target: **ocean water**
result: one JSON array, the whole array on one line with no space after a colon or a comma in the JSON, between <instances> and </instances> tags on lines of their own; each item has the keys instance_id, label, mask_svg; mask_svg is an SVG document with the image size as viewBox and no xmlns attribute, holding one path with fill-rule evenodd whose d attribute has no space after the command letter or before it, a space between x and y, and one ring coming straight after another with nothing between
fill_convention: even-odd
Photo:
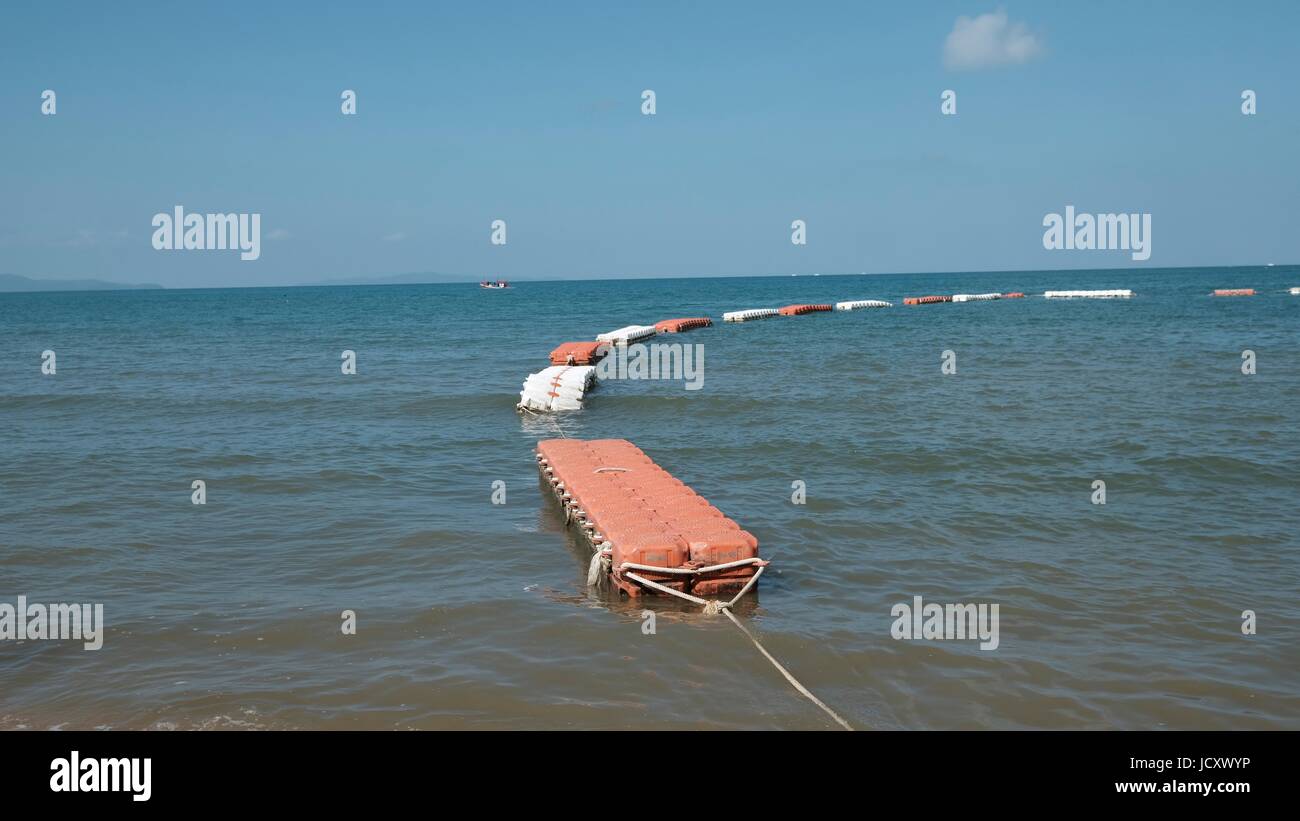
<instances>
[{"instance_id":1,"label":"ocean water","mask_svg":"<svg viewBox=\"0 0 1300 821\"><path fill-rule=\"evenodd\" d=\"M584 587L588 555L539 486L532 447L550 436L627 438L757 536L772 566L740 617L799 679L857 728L1300 728L1300 296L1300 268L1239 269L519 283L501 293L460 285L0 294L0 602L103 602L107 632L98 652L69 641L0 641L0 728L833 728L831 721L792 690L728 621L655 599L656 634L642 634L641 604ZM605 382L582 412L523 418L513 410L520 384L554 345L628 324L707 314L717 325L667 340L705 346L704 388L687 392L679 381ZM891 607L919 595L927 602L999 604L999 646L891 638ZM724 310L868 298L895 300L897 307L722 325ZM1025 300L902 307L906 295L1018 290ZM1131 301L1045 300L1032 294L1067 288L1134 288ZM1255 298L1210 299L1216 287L1257 287ZM342 350L357 351L358 374L340 374ZM57 352L57 375L41 375L42 350ZM192 480L207 482L207 505L191 505ZM357 635L341 634L341 611L357 612ZM1257 634L1242 635L1242 611L1256 612ZM941 374L942 351L956 353L957 373ZM1245 349L1256 352L1257 374L1241 373ZM1106 482L1107 504L1092 504L1094 480ZM806 505L791 503L794 481L806 483ZM505 482L506 504L490 503L495 481Z\"/></svg>"}]
</instances>

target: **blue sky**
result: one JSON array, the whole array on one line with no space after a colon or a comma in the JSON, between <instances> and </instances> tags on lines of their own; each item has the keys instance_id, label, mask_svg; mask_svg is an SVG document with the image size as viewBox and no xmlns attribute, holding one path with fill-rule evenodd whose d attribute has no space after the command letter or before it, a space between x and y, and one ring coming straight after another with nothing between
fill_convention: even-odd
<instances>
[{"instance_id":1,"label":"blue sky","mask_svg":"<svg viewBox=\"0 0 1300 821\"><path fill-rule=\"evenodd\" d=\"M1300 262L1300 56L1300 3L1129 2L1076 3L632 3L112 4L6 3L0 13L0 273L194 286L271 285L431 271L477 277L681 276L1213 265ZM256 212L262 214L262 257L248 262L231 252L155 251L151 218L178 205L195 212ZM1152 213L1152 257L1140 264L1121 251L1046 251L1042 218L1068 205L1087 212ZM958 20L1001 10L1007 19L990 43L967 43L955 63L944 47ZM342 89L358 92L357 115L340 114ZM1241 115L1242 89L1258 93L1258 115ZM807 246L789 242L793 219L807 221ZM957 91L957 116L941 115L940 94ZM641 90L657 92L657 114L641 115ZM507 221L507 245L491 245L489 225ZM54 117L39 111L45 88L58 94Z\"/></svg>"}]
</instances>

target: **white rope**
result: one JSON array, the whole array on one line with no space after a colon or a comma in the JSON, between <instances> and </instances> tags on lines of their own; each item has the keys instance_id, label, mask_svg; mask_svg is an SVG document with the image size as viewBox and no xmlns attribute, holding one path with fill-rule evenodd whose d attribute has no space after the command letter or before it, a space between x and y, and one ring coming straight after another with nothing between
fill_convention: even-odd
<instances>
[{"instance_id":1,"label":"white rope","mask_svg":"<svg viewBox=\"0 0 1300 821\"><path fill-rule=\"evenodd\" d=\"M547 416L552 423L560 437L565 439L569 438L559 423L558 414L552 413Z\"/></svg>"},{"instance_id":2,"label":"white rope","mask_svg":"<svg viewBox=\"0 0 1300 821\"><path fill-rule=\"evenodd\" d=\"M738 567L754 565L766 565L768 561L755 557L696 568L689 567L677 568L660 567L624 561L620 566L619 570L638 570L666 574L699 576Z\"/></svg>"},{"instance_id":3,"label":"white rope","mask_svg":"<svg viewBox=\"0 0 1300 821\"><path fill-rule=\"evenodd\" d=\"M587 580L588 587L597 587L608 572L609 558L609 550L600 547L596 547L589 565Z\"/></svg>"},{"instance_id":4,"label":"white rope","mask_svg":"<svg viewBox=\"0 0 1300 821\"><path fill-rule=\"evenodd\" d=\"M650 580L630 572L626 572L624 575L643 585L650 587L659 591L673 595L699 605L707 606L711 604L709 601L674 589Z\"/></svg>"},{"instance_id":5,"label":"white rope","mask_svg":"<svg viewBox=\"0 0 1300 821\"><path fill-rule=\"evenodd\" d=\"M843 728L852 731L853 727L813 694L792 676L761 644L730 611L729 607L722 607L721 612L729 618L750 640L763 655L785 678L795 689L815 704Z\"/></svg>"},{"instance_id":6,"label":"white rope","mask_svg":"<svg viewBox=\"0 0 1300 821\"><path fill-rule=\"evenodd\" d=\"M766 567L760 566L755 574L736 596L728 602L705 600L652 581L633 573L624 571L624 575L641 584L703 606L703 614L711 616L721 613L727 616L735 626L741 630L760 652L795 689L811 701L843 728L852 732L854 728L804 686L762 646L758 640L734 615L731 610L740 598L752 588Z\"/></svg>"},{"instance_id":7,"label":"white rope","mask_svg":"<svg viewBox=\"0 0 1300 821\"><path fill-rule=\"evenodd\" d=\"M757 571L731 601L726 604L728 608L733 607L757 582L765 570L766 564L758 567Z\"/></svg>"}]
</instances>

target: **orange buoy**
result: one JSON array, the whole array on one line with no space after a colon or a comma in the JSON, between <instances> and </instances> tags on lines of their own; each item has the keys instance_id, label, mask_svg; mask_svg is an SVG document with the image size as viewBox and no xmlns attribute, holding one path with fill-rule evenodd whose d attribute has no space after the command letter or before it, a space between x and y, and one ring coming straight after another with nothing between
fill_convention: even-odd
<instances>
[{"instance_id":1,"label":"orange buoy","mask_svg":"<svg viewBox=\"0 0 1300 821\"><path fill-rule=\"evenodd\" d=\"M593 341L576 341L563 343L550 352L550 362L555 365L592 365L604 357L608 350L608 343Z\"/></svg>"},{"instance_id":2,"label":"orange buoy","mask_svg":"<svg viewBox=\"0 0 1300 821\"><path fill-rule=\"evenodd\" d=\"M1020 298L1024 298L1025 294L1022 292L1010 292L1001 294L1003 299Z\"/></svg>"},{"instance_id":3,"label":"orange buoy","mask_svg":"<svg viewBox=\"0 0 1300 821\"><path fill-rule=\"evenodd\" d=\"M1217 289L1213 292L1213 296L1219 297L1238 296L1250 296L1255 295L1255 289L1250 288L1244 289Z\"/></svg>"},{"instance_id":4,"label":"orange buoy","mask_svg":"<svg viewBox=\"0 0 1300 821\"><path fill-rule=\"evenodd\" d=\"M655 324L656 330L660 333L678 333L704 327L709 327L713 324L711 319L706 317L694 317L663 320Z\"/></svg>"},{"instance_id":5,"label":"orange buoy","mask_svg":"<svg viewBox=\"0 0 1300 821\"><path fill-rule=\"evenodd\" d=\"M541 472L566 510L600 553L609 555L609 577L619 589L632 596L656 591L628 576L632 574L674 590L697 596L741 591L764 563L758 556L758 541L697 493L660 467L628 440L579 440L566 438L539 441L536 456Z\"/></svg>"},{"instance_id":6,"label":"orange buoy","mask_svg":"<svg viewBox=\"0 0 1300 821\"><path fill-rule=\"evenodd\" d=\"M917 305L932 304L944 302L951 302L953 298L949 295L934 295L936 296L908 297L904 299L904 305Z\"/></svg>"},{"instance_id":7,"label":"orange buoy","mask_svg":"<svg viewBox=\"0 0 1300 821\"><path fill-rule=\"evenodd\" d=\"M832 311L833 307L828 304L793 304L782 307L778 310L779 314L783 316L792 316L805 314L815 312Z\"/></svg>"}]
</instances>

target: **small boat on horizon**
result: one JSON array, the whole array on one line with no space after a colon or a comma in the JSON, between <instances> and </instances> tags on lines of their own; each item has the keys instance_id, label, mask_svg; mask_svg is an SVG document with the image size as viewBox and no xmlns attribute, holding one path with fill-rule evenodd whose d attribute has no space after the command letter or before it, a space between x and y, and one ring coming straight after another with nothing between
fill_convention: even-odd
<instances>
[{"instance_id":1,"label":"small boat on horizon","mask_svg":"<svg viewBox=\"0 0 1300 821\"><path fill-rule=\"evenodd\" d=\"M487 289L505 289L511 287L508 281L499 279L494 281L486 280L480 282L479 287Z\"/></svg>"}]
</instances>

